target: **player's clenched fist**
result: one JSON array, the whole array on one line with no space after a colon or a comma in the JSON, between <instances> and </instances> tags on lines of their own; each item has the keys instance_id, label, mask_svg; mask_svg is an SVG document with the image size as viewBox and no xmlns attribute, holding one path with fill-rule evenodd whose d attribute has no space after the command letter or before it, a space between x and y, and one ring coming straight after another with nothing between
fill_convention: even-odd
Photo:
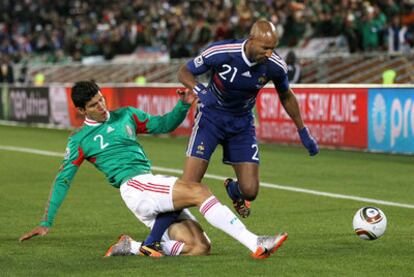
<instances>
[{"instance_id":1,"label":"player's clenched fist","mask_svg":"<svg viewBox=\"0 0 414 277\"><path fill-rule=\"evenodd\" d=\"M180 97L181 100L186 103L191 104L197 99L197 95L192 91L187 88L183 89L177 89L177 93Z\"/></svg>"}]
</instances>

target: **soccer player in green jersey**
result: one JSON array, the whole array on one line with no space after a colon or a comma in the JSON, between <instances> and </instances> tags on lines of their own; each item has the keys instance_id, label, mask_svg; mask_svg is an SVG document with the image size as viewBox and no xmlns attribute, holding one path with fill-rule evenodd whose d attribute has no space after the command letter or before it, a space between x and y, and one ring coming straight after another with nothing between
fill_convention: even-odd
<instances>
[{"instance_id":1,"label":"soccer player in green jersey","mask_svg":"<svg viewBox=\"0 0 414 277\"><path fill-rule=\"evenodd\" d=\"M140 133L158 134L171 132L183 121L191 104L195 98L194 94L187 90L179 92L180 99L172 111L164 115L153 116L141 110L130 107L123 108L109 112L99 88L93 81L83 81L75 84L72 90L72 101L81 114L85 116L84 126L76 132L70 136L63 163L53 185L45 213L40 225L21 237L20 242L38 235L46 235L51 227L56 214L66 195L72 180L82 162L86 160L92 163L99 170L105 174L107 179L111 185L120 190L121 196L127 206L142 223L156 231L169 229L163 239L181 240L181 253L198 255L208 253L209 243L201 228L186 208L196 206L208 222L237 240L251 250L253 258L266 258L280 247L287 238L287 233L281 233L274 236L258 236L249 231L241 221L225 206L219 202L206 185L200 183L183 181L175 177L152 174L150 163L137 139L136 135ZM181 230L186 230L189 237L194 231L198 236L198 243L205 250L191 252L189 242L186 249L185 245L191 238L177 235ZM137 252L141 255L158 257L164 254L153 244L147 244L139 248ZM166 226L156 227L158 219L173 218L174 224ZM130 248L134 248L131 239L124 239L119 241ZM179 225L184 218L190 226ZM177 247L175 243L169 247ZM177 228L174 233L172 227Z\"/></svg>"}]
</instances>

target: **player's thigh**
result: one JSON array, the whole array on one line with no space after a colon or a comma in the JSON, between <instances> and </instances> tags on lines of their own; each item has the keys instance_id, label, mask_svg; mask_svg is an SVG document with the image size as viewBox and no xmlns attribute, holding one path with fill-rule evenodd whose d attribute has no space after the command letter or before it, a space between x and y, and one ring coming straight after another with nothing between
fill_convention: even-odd
<instances>
[{"instance_id":1,"label":"player's thigh","mask_svg":"<svg viewBox=\"0 0 414 277\"><path fill-rule=\"evenodd\" d=\"M208 198L212 195L210 189L205 185L200 183L194 182L190 182L178 179L175 184L173 188L172 196L174 209L177 210L196 206L198 207Z\"/></svg>"},{"instance_id":2,"label":"player's thigh","mask_svg":"<svg viewBox=\"0 0 414 277\"><path fill-rule=\"evenodd\" d=\"M258 143L256 137L255 130L254 126L250 125L244 130L234 135L227 137L225 141L222 143L223 147L223 162L229 164L248 163L252 163L259 164L260 161L259 156L259 149Z\"/></svg>"},{"instance_id":3,"label":"player's thigh","mask_svg":"<svg viewBox=\"0 0 414 277\"><path fill-rule=\"evenodd\" d=\"M183 175L182 175L181 179L186 181L197 182L201 182L206 171L208 167L208 161L195 157L190 156L186 158Z\"/></svg>"},{"instance_id":4,"label":"player's thigh","mask_svg":"<svg viewBox=\"0 0 414 277\"><path fill-rule=\"evenodd\" d=\"M121 196L127 206L139 220L149 227L153 226L156 216L160 213L174 210L173 199L173 189L176 182L177 178L168 176L160 175L145 174L136 176L121 185L120 190Z\"/></svg>"},{"instance_id":5,"label":"player's thigh","mask_svg":"<svg viewBox=\"0 0 414 277\"><path fill-rule=\"evenodd\" d=\"M206 117L203 112L199 111L196 117L195 121L190 138L188 143L186 155L188 157L193 157L204 160L208 163L210 159L212 154L216 148L219 142L223 137L224 135L221 130Z\"/></svg>"}]
</instances>

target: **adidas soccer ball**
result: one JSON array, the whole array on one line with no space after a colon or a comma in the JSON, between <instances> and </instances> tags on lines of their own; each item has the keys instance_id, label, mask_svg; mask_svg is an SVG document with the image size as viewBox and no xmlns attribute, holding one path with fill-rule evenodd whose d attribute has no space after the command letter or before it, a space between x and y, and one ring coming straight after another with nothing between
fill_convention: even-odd
<instances>
[{"instance_id":1,"label":"adidas soccer ball","mask_svg":"<svg viewBox=\"0 0 414 277\"><path fill-rule=\"evenodd\" d=\"M357 211L353 219L353 227L355 232L361 239L368 240L374 240L382 236L386 229L387 224L387 220L385 214L379 209L375 207L363 207Z\"/></svg>"}]
</instances>

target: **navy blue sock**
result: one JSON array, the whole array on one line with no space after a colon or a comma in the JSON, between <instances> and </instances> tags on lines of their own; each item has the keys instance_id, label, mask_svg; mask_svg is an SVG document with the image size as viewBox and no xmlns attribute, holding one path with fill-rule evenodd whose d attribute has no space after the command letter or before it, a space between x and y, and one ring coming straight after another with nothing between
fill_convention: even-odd
<instances>
[{"instance_id":1,"label":"navy blue sock","mask_svg":"<svg viewBox=\"0 0 414 277\"><path fill-rule=\"evenodd\" d=\"M239 199L243 199L243 196L241 192L239 187L239 183L236 181L230 181L226 187L228 194L233 201L235 201Z\"/></svg>"},{"instance_id":2,"label":"navy blue sock","mask_svg":"<svg viewBox=\"0 0 414 277\"><path fill-rule=\"evenodd\" d=\"M158 214L153 227L150 233L144 242L143 245L149 245L155 242L160 242L163 234L168 229L171 224L175 222L181 212L182 211L172 211L174 212L169 212Z\"/></svg>"}]
</instances>

